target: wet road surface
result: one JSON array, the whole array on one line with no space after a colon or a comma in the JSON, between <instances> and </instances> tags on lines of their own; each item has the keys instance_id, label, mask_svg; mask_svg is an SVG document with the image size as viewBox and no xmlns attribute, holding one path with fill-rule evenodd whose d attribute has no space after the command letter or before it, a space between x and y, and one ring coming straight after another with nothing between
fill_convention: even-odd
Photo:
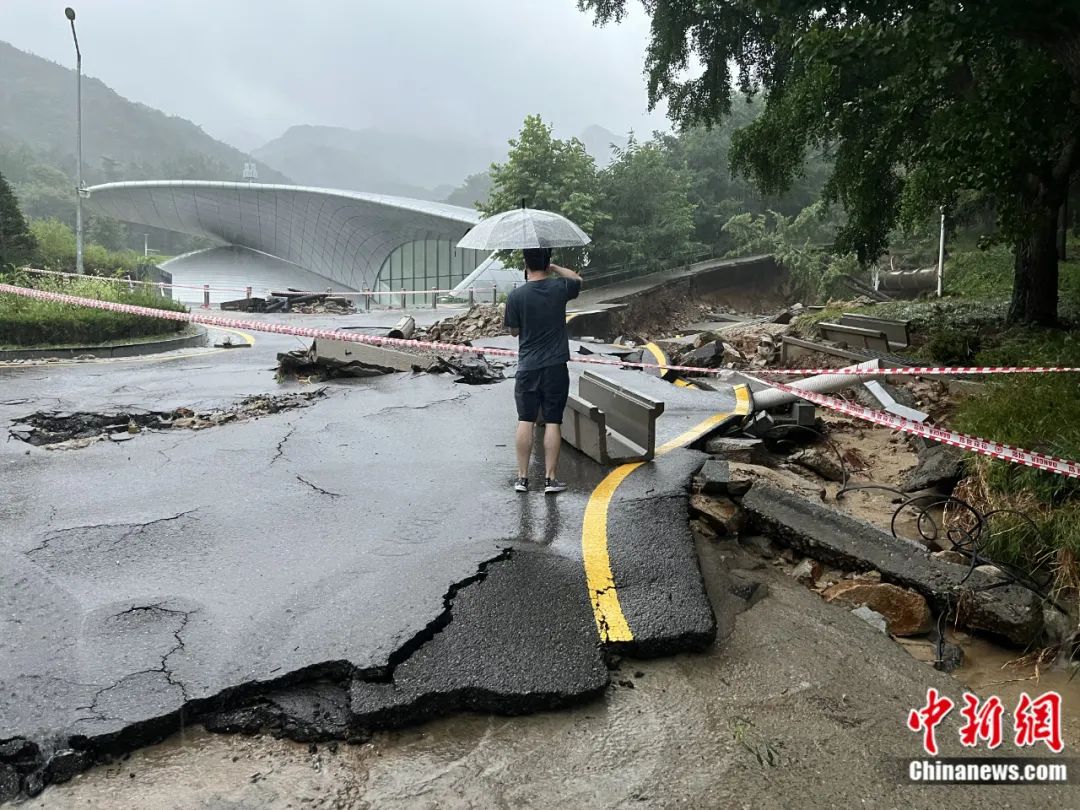
<instances>
[{"instance_id":1,"label":"wet road surface","mask_svg":"<svg viewBox=\"0 0 1080 810\"><path fill-rule=\"evenodd\" d=\"M513 714L577 702L598 695L609 683L602 640L645 655L701 648L711 642L715 629L688 532L685 491L703 457L675 446L736 407L732 397L678 389L636 372L614 372L669 403L658 425L659 441L672 443L655 462L634 470L606 496L603 532L582 532L598 485L612 474L565 446L560 472L571 490L555 498L514 493L512 380L484 387L456 384L446 375L401 374L326 385L326 396L306 407L198 431L144 431L121 442L103 441L78 450L49 450L12 439L0 444L0 582L0 739L23 736L41 747L44 758L61 749L124 750L162 738L188 722L203 720L224 730L274 724L295 738L345 738L466 708ZM0 431L33 411L104 411L226 407L247 396L311 389L274 380L275 353L305 345L302 339L257 333L252 348L190 351L173 357L0 368ZM305 325L390 324L397 316L364 313L358 316L296 319ZM617 587L592 593L589 561L603 551ZM627 630L615 639L604 634L614 596Z\"/></svg>"},{"instance_id":2,"label":"wet road surface","mask_svg":"<svg viewBox=\"0 0 1080 810\"><path fill-rule=\"evenodd\" d=\"M960 684L905 654L896 644L844 609L822 603L818 595L723 543L702 559L721 625L717 640L702 654L621 663L605 698L569 710L512 718L466 713L416 728L377 733L371 741L356 745L300 744L263 736L213 735L193 727L127 759L99 767L47 791L28 806L35 808L253 808L548 808L552 807L833 808L860 807L953 809L1074 806L1075 786L915 786L905 782L900 762L919 755L918 737L904 727L904 718L931 685L959 700ZM728 593L727 569L764 584L765 596L736 617L721 595ZM938 732L944 755L961 756L955 711ZM1068 747L1080 743L1075 728L1066 728Z\"/></svg>"}]
</instances>

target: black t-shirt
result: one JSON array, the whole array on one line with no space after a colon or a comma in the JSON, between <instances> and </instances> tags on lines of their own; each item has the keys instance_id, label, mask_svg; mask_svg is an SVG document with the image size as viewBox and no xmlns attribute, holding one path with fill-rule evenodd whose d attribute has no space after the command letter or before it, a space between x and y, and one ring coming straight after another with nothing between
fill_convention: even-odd
<instances>
[{"instance_id":1,"label":"black t-shirt","mask_svg":"<svg viewBox=\"0 0 1080 810\"><path fill-rule=\"evenodd\" d=\"M578 296L581 286L580 280L560 277L551 277L538 281L529 281L511 292L506 303L504 324L509 328L520 329L518 372L525 372L567 363L570 358L566 326L566 303Z\"/></svg>"}]
</instances>

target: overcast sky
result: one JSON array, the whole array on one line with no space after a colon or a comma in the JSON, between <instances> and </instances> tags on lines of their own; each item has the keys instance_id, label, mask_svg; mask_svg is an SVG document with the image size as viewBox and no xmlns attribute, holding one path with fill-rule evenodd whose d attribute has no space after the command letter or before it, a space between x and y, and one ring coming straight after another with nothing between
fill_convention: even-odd
<instances>
[{"instance_id":1,"label":"overcast sky","mask_svg":"<svg viewBox=\"0 0 1080 810\"><path fill-rule=\"evenodd\" d=\"M126 97L194 121L211 134L247 150L275 137L294 124L315 124L466 136L497 145L516 132L526 114L540 112L562 136L576 135L593 123L622 134L631 128L642 134L668 128L661 109L649 115L642 69L649 22L639 5L622 25L596 29L574 0L74 0L85 74L98 77ZM51 0L0 0L0 38L22 49L73 67L74 55L63 7L68 3Z\"/></svg>"}]
</instances>

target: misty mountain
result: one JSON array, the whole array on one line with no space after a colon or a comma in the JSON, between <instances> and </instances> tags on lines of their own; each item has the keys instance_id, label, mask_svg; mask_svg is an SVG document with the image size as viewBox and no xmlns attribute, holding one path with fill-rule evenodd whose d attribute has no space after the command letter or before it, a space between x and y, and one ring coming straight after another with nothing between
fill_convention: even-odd
<instances>
[{"instance_id":1,"label":"misty mountain","mask_svg":"<svg viewBox=\"0 0 1080 810\"><path fill-rule=\"evenodd\" d=\"M152 179L241 179L244 163L253 160L248 155L211 137L194 123L124 98L97 79L82 76L84 180L89 184L110 180L147 179L159 170L170 169L199 175L161 177ZM73 176L75 165L75 102L76 84L74 71L0 41L0 146L29 148L41 161ZM264 164L258 167L261 182L288 182L288 178Z\"/></svg>"},{"instance_id":2,"label":"misty mountain","mask_svg":"<svg viewBox=\"0 0 1080 810\"><path fill-rule=\"evenodd\" d=\"M335 127L305 125L291 127L285 134L254 151L256 157L303 184L437 200L443 199L467 176L485 169L504 154L504 150L483 144L462 142L430 136L390 133L374 129L356 130Z\"/></svg>"},{"instance_id":3,"label":"misty mountain","mask_svg":"<svg viewBox=\"0 0 1080 810\"><path fill-rule=\"evenodd\" d=\"M625 148L628 142L627 137L618 135L599 125L590 125L578 137L584 145L587 151L595 160L599 167L603 167L612 161L612 143L619 148Z\"/></svg>"}]
</instances>

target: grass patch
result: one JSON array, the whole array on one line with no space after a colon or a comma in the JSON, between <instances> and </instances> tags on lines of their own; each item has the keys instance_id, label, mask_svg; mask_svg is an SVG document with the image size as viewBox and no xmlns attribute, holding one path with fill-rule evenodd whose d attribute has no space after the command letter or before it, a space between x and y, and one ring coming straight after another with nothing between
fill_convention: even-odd
<instances>
[{"instance_id":1,"label":"grass patch","mask_svg":"<svg viewBox=\"0 0 1080 810\"><path fill-rule=\"evenodd\" d=\"M160 319L37 300L14 295L0 295L0 345L7 347L30 348L64 346L90 346L116 341L172 336L186 328L185 322ZM0 280L15 285L65 293L82 297L135 305L156 309L186 312L186 306L144 288L130 293L124 286L93 278L71 280L33 277L16 272L0 275Z\"/></svg>"},{"instance_id":2,"label":"grass patch","mask_svg":"<svg viewBox=\"0 0 1080 810\"><path fill-rule=\"evenodd\" d=\"M1080 558L1080 481L985 457L972 457L968 463L971 476L958 496L972 499L983 511L1016 510L1030 517L1033 524L1009 513L992 519L987 551L992 558L1032 569L1056 568L1060 579L1075 584L1079 572L1074 561ZM953 422L962 431L1036 451L1069 459L1080 459L1080 376L1063 374L1008 379L989 383L985 394L962 401Z\"/></svg>"}]
</instances>

